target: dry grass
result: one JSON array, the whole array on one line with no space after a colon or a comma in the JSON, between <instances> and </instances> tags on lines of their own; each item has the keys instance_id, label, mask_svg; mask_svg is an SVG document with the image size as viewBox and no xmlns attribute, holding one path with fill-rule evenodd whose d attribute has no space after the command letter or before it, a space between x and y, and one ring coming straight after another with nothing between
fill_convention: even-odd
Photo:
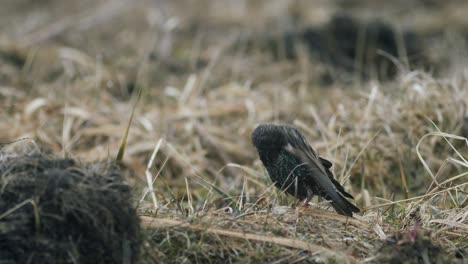
<instances>
[{"instance_id":1,"label":"dry grass","mask_svg":"<svg viewBox=\"0 0 468 264\"><path fill-rule=\"evenodd\" d=\"M268 31L271 26L289 24L275 18L281 16L288 18L298 15L300 23L323 23L318 15L313 19L304 12L315 5L300 1L276 1L268 5L231 3L232 8L222 8L208 0L204 6L189 1L176 3L143 1L129 6L126 1L100 1L97 7L90 1L83 4L73 17L54 24L42 17L34 6L24 7L20 13L36 14L40 27L31 29L20 23L0 34L0 103L3 107L0 118L0 142L9 142L21 138L31 138L38 144L55 152L90 162L116 156L130 116L137 90L143 88L142 97L136 108L123 161L132 176L130 180L138 191L138 208L147 231L143 254L146 262L295 262L373 262L386 241L398 233L411 233L417 222L420 227L419 236L442 248L453 262L455 252L466 254L468 243L467 209L468 95L465 64L453 56L458 50L443 46L446 57L453 58L445 68L455 70L433 73L405 70L394 80L389 82L363 81L350 83L334 82L324 88L320 77L329 67L306 55L294 61L273 59L266 51L239 44L239 36ZM354 219L346 219L331 212L326 204L316 200L312 208L301 210L292 209L293 200L273 188L250 143L250 133L257 123L278 122L292 124L301 129L321 155L332 161L334 174L354 196L363 213ZM340 10L339 4L316 4L325 15ZM427 19L421 19L414 27L428 29ZM390 11L385 17L390 20L400 17ZM441 45L432 47L440 57ZM414 21L404 16L399 22ZM60 9L60 2L49 1ZM64 14L50 13L60 19ZM444 8L452 10L453 3ZM352 11L365 14L365 10Z\"/></svg>"}]
</instances>

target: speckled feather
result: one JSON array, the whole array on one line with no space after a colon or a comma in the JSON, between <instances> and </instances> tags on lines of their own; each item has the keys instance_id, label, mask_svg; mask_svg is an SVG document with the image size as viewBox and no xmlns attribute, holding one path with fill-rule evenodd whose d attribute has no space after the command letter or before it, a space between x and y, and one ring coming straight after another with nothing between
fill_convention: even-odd
<instances>
[{"instance_id":1,"label":"speckled feather","mask_svg":"<svg viewBox=\"0 0 468 264\"><path fill-rule=\"evenodd\" d=\"M289 194L302 200L310 198L314 195L318 195L330 201L334 209L339 213L344 215L351 216L353 212L359 212L359 209L345 198L353 198L334 178L330 169L333 164L329 161L318 156L317 154L307 142L303 135L296 129L292 127L283 125L264 124L257 127L252 134L252 141L258 152L261 160L265 167L271 179L277 187Z\"/></svg>"}]
</instances>

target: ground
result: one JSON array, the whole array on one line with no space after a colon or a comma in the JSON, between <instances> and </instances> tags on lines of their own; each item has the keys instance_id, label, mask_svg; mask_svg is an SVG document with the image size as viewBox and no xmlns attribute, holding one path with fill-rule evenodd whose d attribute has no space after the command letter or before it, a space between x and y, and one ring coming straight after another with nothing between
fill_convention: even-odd
<instances>
[{"instance_id":1,"label":"ground","mask_svg":"<svg viewBox=\"0 0 468 264\"><path fill-rule=\"evenodd\" d=\"M468 3L460 0L442 1L323 1L277 0L271 1L109 0L105 1L7 0L0 10L0 140L3 148L26 141L56 155L93 163L116 158L128 125L129 131L121 167L133 188L133 202L139 213L144 234L141 253L143 263L219 262L278 263L301 262L321 263L366 262L420 263L465 262L468 254L467 196L468 154L468 94L467 77ZM353 218L340 217L322 200L313 200L309 208L294 208L296 201L275 189L250 142L250 134L257 124L267 122L291 124L301 130L320 154L333 162L332 169L336 177L354 197L362 212Z\"/></svg>"}]
</instances>

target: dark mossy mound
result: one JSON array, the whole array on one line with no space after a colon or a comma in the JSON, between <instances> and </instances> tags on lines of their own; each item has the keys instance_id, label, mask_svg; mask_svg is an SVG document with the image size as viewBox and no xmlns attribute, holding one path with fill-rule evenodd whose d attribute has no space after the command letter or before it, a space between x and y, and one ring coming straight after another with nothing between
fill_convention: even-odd
<instances>
[{"instance_id":1,"label":"dark mossy mound","mask_svg":"<svg viewBox=\"0 0 468 264\"><path fill-rule=\"evenodd\" d=\"M0 157L0 263L136 263L139 253L139 221L131 202L130 188L123 178L117 166L104 163L89 165L83 165L71 159L56 159L42 155L37 154L30 156L20 156Z\"/></svg>"}]
</instances>

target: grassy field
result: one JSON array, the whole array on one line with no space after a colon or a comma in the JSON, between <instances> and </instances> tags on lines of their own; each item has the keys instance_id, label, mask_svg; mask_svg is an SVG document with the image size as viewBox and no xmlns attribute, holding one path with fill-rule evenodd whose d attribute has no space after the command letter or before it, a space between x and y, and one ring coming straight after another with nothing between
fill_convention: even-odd
<instances>
[{"instance_id":1,"label":"grassy field","mask_svg":"<svg viewBox=\"0 0 468 264\"><path fill-rule=\"evenodd\" d=\"M46 151L85 162L96 162L115 159L133 111L123 162L125 175L133 188L134 203L139 213L144 234L141 249L141 263L464 263L468 257L468 138L468 77L467 73L468 5L465 1L359 1L265 1L115 0L109 1L5 0L0 12L0 142L5 143L28 137ZM332 161L334 175L354 197L362 212L351 219L337 215L324 200L314 199L308 208L294 208L296 201L275 189L250 142L250 134L258 123L293 124L303 132L320 155Z\"/></svg>"}]
</instances>

